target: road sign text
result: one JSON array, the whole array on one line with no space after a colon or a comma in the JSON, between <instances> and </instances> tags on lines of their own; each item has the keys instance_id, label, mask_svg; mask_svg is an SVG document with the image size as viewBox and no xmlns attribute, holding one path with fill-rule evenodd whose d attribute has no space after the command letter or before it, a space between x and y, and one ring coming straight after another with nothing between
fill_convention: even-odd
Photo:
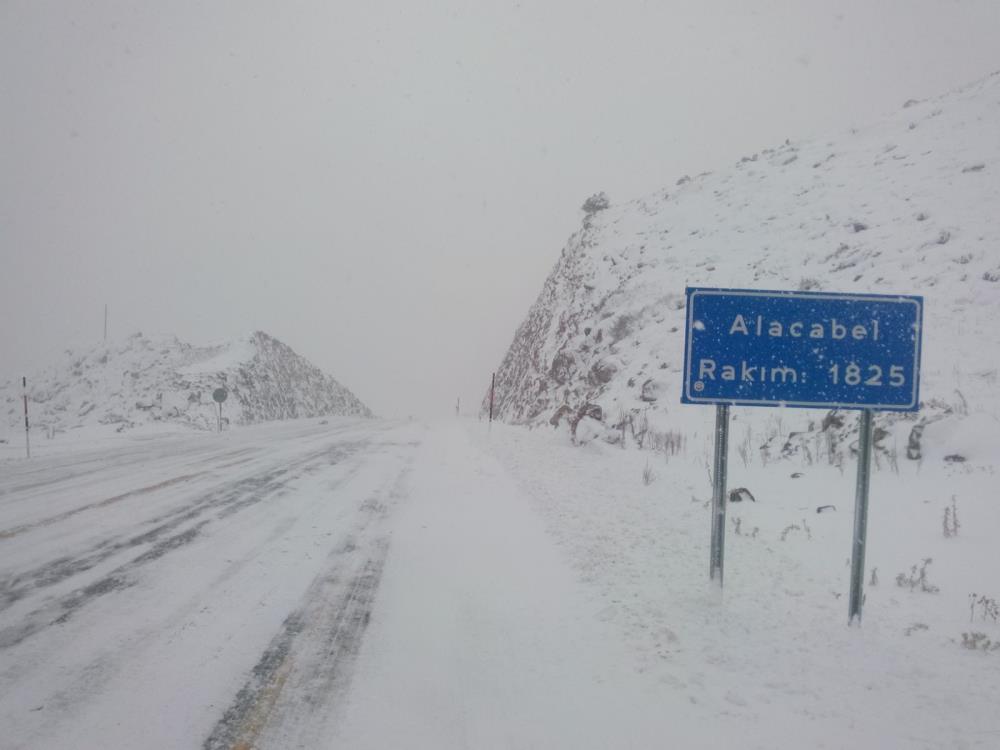
<instances>
[{"instance_id":1,"label":"road sign text","mask_svg":"<svg viewBox=\"0 0 1000 750\"><path fill-rule=\"evenodd\" d=\"M752 405L908 410L918 409L919 366L922 298L910 296L869 295L688 288L683 403L724 403Z\"/></svg>"}]
</instances>

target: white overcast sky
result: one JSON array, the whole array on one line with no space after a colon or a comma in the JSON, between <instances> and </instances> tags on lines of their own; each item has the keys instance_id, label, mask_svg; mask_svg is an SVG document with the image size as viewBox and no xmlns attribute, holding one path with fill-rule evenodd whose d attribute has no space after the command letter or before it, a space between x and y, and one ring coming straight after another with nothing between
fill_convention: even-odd
<instances>
[{"instance_id":1,"label":"white overcast sky","mask_svg":"<svg viewBox=\"0 0 1000 750\"><path fill-rule=\"evenodd\" d=\"M0 377L11 377L57 361L64 348L95 345L101 340L104 303L110 304L112 339L134 332L171 333L194 343L213 343L260 328L278 337L334 375L383 416L448 413L459 395L470 408L481 394L569 235L580 225L582 200L599 189L621 202L674 183L680 175L728 167L741 156L784 141L834 134L879 118L911 98L931 97L1000 69L1000 0L709 0L638 2L632 0L264 2L0 1Z\"/></svg>"}]
</instances>

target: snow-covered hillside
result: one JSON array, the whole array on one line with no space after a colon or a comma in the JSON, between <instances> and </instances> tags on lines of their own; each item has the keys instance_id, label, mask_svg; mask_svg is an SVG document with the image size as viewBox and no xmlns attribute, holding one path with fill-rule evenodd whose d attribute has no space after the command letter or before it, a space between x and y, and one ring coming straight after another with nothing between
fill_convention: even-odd
<instances>
[{"instance_id":1,"label":"snow-covered hillside","mask_svg":"<svg viewBox=\"0 0 1000 750\"><path fill-rule=\"evenodd\" d=\"M87 351L68 351L63 361L41 373L27 376L32 434L49 436L77 428L103 425L119 431L143 425L174 424L213 430L217 423L217 407L211 395L220 386L229 390L222 414L230 423L247 424L272 420L326 415L371 416L370 410L343 386L272 336L260 332L217 346L197 347L170 337L151 338L137 333L119 345L99 345ZM0 406L8 432L24 423L20 381L0 385Z\"/></svg>"},{"instance_id":2,"label":"snow-covered hillside","mask_svg":"<svg viewBox=\"0 0 1000 750\"><path fill-rule=\"evenodd\" d=\"M578 434L615 440L623 418L634 427L638 420L662 430L685 420L709 418L705 411L679 405L683 358L685 286L921 294L925 300L920 416L881 415L882 426L910 420L898 434L907 440L913 425L960 418L987 419L986 432L996 433L1000 330L1000 73L933 100L906 102L899 111L875 125L826 140L802 143L790 142L746 156L730 169L683 178L667 190L616 206L590 200L581 230L572 236L497 371L496 414L508 422L535 425L565 419ZM810 414L797 411L793 419L807 420Z\"/></svg>"}]
</instances>

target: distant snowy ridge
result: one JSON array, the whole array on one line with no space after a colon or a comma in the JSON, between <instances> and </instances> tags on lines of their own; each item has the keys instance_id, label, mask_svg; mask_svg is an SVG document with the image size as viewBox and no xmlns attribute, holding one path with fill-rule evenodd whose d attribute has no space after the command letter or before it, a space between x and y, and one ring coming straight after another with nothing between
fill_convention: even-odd
<instances>
[{"instance_id":1,"label":"distant snowy ridge","mask_svg":"<svg viewBox=\"0 0 1000 750\"><path fill-rule=\"evenodd\" d=\"M996 74L934 100L912 101L878 124L831 140L785 144L744 157L729 170L679 179L673 187L621 205L589 200L582 228L571 237L496 372L495 413L504 421L530 425L583 420L609 441L625 415L640 416L663 426L698 409L679 405L685 319L685 286L918 294L925 296L921 398L927 413L981 412L996 423L1000 331L1000 75Z\"/></svg>"},{"instance_id":2,"label":"distant snowy ridge","mask_svg":"<svg viewBox=\"0 0 1000 750\"><path fill-rule=\"evenodd\" d=\"M240 424L325 415L372 417L370 410L346 388L278 340L261 331L218 346L197 347L170 337L150 338L137 333L120 344L101 345L84 352L68 352L63 362L29 378L29 406L33 432L52 434L80 427L106 425L121 430L149 424L177 424L200 429L215 429L218 411L212 396L214 390L224 386L228 392L222 415L231 423ZM23 424L20 381L0 385L0 402L8 428Z\"/></svg>"}]
</instances>

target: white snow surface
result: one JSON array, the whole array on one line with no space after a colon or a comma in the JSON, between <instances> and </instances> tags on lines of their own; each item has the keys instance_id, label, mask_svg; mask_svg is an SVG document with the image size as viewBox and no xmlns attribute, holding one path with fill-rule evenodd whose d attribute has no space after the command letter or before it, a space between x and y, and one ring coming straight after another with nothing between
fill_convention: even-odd
<instances>
[{"instance_id":1,"label":"white snow surface","mask_svg":"<svg viewBox=\"0 0 1000 750\"><path fill-rule=\"evenodd\" d=\"M31 378L35 455L22 458L19 382L4 387L0 464L0 742L3 748L583 748L1000 748L1000 571L998 494L1000 319L1000 75L931 101L909 103L892 119L836 139L764 150L724 173L700 175L659 194L591 214L569 244L498 372L498 411L504 419L541 427L564 402L576 419L554 430L459 420L430 424L359 419L368 410L281 343L258 333L247 343L201 348L147 337L68 356L65 364ZM724 590L708 580L713 419L711 409L679 406L685 285L918 293L925 297L921 412L880 417L873 465L862 622L848 627L847 598L856 466L856 415L782 409L732 409L728 486L745 499L728 507ZM229 387L230 428L222 433L176 429L214 424L212 388ZM302 389L292 401L280 398L286 382ZM286 419L338 411L349 416Z\"/></svg>"},{"instance_id":2,"label":"white snow surface","mask_svg":"<svg viewBox=\"0 0 1000 750\"><path fill-rule=\"evenodd\" d=\"M153 431L176 428L217 429L218 407L211 394L222 386L229 394L222 411L224 425L323 415L370 416L370 410L345 387L275 338L259 331L229 342L205 347L185 343L172 336L146 336L138 332L122 342L110 342L77 351L67 351L62 360L43 371L28 375L29 416L35 448L44 450L46 442L80 430L93 435L131 430ZM15 444L23 446L23 392L21 379L0 384L0 450Z\"/></svg>"},{"instance_id":3,"label":"white snow surface","mask_svg":"<svg viewBox=\"0 0 1000 750\"><path fill-rule=\"evenodd\" d=\"M873 478L863 622L848 628L846 600L855 468L796 458L764 463L757 455L731 464L731 486L750 487L757 501L730 505L724 591L708 581L710 430L690 433L674 455L594 443L574 448L557 432L461 421L430 424L336 418L267 423L216 434L116 435L112 446L67 444L38 459L0 459L0 717L4 747L407 748L994 748L1000 733L994 698L1000 691L1000 622L978 599L1000 600L995 537L1000 522L995 461L878 463ZM945 537L942 522L954 496L958 534ZM927 559L925 585L898 584Z\"/></svg>"},{"instance_id":4,"label":"white snow surface","mask_svg":"<svg viewBox=\"0 0 1000 750\"><path fill-rule=\"evenodd\" d=\"M189 375L208 373L215 373L236 368L242 364L250 362L257 352L252 336L247 336L213 347L209 347L208 358L176 369L178 374Z\"/></svg>"},{"instance_id":5,"label":"white snow surface","mask_svg":"<svg viewBox=\"0 0 1000 750\"><path fill-rule=\"evenodd\" d=\"M811 142L792 141L748 155L730 169L683 178L660 192L589 214L567 244L496 373L496 414L505 421L532 425L547 424L561 408L574 420L585 414L583 438L618 439L614 427L630 416L660 431L693 429L705 416L703 408L680 406L686 286L924 295L920 416L882 417L880 427L901 419L931 421L950 414L1000 416L997 390L1000 355L1000 73L932 100L906 102L896 114L862 129ZM785 421L797 420L794 431L806 430L817 412L795 411ZM757 432L762 433L767 410L756 410ZM1000 443L1000 431L989 429L993 447Z\"/></svg>"}]
</instances>

